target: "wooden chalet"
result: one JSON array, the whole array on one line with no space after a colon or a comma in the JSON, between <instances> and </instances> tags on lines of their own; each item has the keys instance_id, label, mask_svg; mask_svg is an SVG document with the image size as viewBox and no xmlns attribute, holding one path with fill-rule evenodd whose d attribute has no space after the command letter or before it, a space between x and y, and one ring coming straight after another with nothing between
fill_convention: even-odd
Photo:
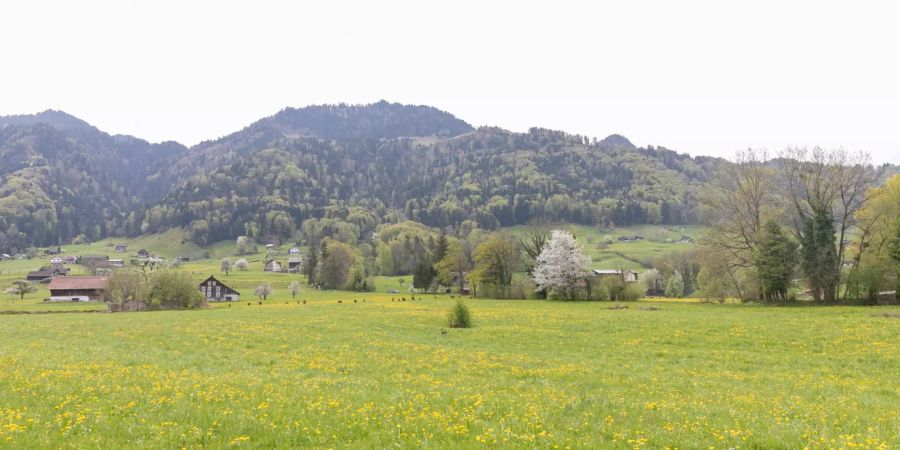
<instances>
[{"instance_id":1,"label":"wooden chalet","mask_svg":"<svg viewBox=\"0 0 900 450\"><path fill-rule=\"evenodd\" d=\"M233 289L216 279L214 276L211 276L199 284L199 289L207 301L238 301L240 297L239 292Z\"/></svg>"}]
</instances>

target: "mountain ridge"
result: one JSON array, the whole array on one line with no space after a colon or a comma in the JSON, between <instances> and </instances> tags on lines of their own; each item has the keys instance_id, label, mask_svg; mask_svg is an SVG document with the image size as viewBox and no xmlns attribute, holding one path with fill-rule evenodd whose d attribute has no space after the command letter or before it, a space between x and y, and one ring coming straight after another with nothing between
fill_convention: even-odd
<instances>
[{"instance_id":1,"label":"mountain ridge","mask_svg":"<svg viewBox=\"0 0 900 450\"><path fill-rule=\"evenodd\" d=\"M60 110L0 118L0 251L7 253L36 245L44 246L114 236L131 236L183 226L198 244L247 234L262 239L290 239L310 219L327 219L349 224L362 236L379 224L409 219L439 227L479 226L487 229L524 223L539 218L607 226L645 223L690 224L698 222L697 195L719 165L728 163L715 157L693 157L660 147L637 147L620 134L598 140L537 127L521 134L494 127L474 127L450 114L432 107L404 105L383 101L366 105L324 105L284 109L231 134L187 148L173 141L152 144L133 136L108 134Z\"/></svg>"}]
</instances>

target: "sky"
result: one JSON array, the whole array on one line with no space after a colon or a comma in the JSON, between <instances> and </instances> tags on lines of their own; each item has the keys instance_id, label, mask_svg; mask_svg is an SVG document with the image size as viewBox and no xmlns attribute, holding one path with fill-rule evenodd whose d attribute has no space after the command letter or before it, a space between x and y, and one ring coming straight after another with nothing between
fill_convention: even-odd
<instances>
[{"instance_id":1,"label":"sky","mask_svg":"<svg viewBox=\"0 0 900 450\"><path fill-rule=\"evenodd\" d=\"M188 145L223 136L289 106L329 103L368 103L381 100L437 106L476 126L493 125L520 132L536 125L599 138L618 132L638 145L657 145L696 155L729 156L750 146L776 152L790 146L818 146L870 152L874 162L900 163L900 7L889 1L583 1L290 1L0 1L0 115L33 113L48 109L64 110L112 134L130 134L155 142L173 139Z\"/></svg>"}]
</instances>

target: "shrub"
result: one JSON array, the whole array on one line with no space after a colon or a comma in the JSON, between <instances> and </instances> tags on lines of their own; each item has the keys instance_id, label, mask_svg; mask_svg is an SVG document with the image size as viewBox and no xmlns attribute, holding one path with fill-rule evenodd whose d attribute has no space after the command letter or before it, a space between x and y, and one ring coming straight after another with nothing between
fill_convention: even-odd
<instances>
[{"instance_id":1,"label":"shrub","mask_svg":"<svg viewBox=\"0 0 900 450\"><path fill-rule=\"evenodd\" d=\"M163 269L156 272L150 280L149 287L148 303L151 308L168 309L194 308L205 305L205 299L188 273L183 271L167 269Z\"/></svg>"},{"instance_id":2,"label":"shrub","mask_svg":"<svg viewBox=\"0 0 900 450\"><path fill-rule=\"evenodd\" d=\"M634 282L632 283L628 283L626 287L622 291L618 300L623 301L635 301L640 299L645 294L645 290L644 286L639 283Z\"/></svg>"},{"instance_id":3,"label":"shrub","mask_svg":"<svg viewBox=\"0 0 900 450\"><path fill-rule=\"evenodd\" d=\"M461 299L458 299L448 315L448 326L451 328L470 328L472 324L471 314L468 308Z\"/></svg>"},{"instance_id":4,"label":"shrub","mask_svg":"<svg viewBox=\"0 0 900 450\"><path fill-rule=\"evenodd\" d=\"M511 287L510 298L517 299L532 299L537 298L536 286L530 278L513 281Z\"/></svg>"}]
</instances>

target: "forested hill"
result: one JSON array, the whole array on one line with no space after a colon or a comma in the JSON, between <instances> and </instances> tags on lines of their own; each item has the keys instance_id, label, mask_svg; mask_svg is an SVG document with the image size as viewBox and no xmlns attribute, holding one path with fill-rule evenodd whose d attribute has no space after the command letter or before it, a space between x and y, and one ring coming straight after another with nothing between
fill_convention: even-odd
<instances>
[{"instance_id":1,"label":"forested hill","mask_svg":"<svg viewBox=\"0 0 900 450\"><path fill-rule=\"evenodd\" d=\"M281 133L235 136L235 144L220 139L215 146L231 151L218 168L195 175L146 214L145 231L162 231L176 225L190 229L197 243L205 243L245 234L261 238L290 238L305 219L327 217L352 222L364 232L374 224L406 218L434 226L457 225L469 219L484 229L519 224L538 218L588 224L697 223L696 194L719 160L708 158L695 159L664 149L636 149L621 137L597 142L552 130L534 129L527 133L514 133L495 128L484 128L458 136L445 138L322 139L314 137L288 137Z\"/></svg>"},{"instance_id":2,"label":"forested hill","mask_svg":"<svg viewBox=\"0 0 900 450\"><path fill-rule=\"evenodd\" d=\"M369 105L333 105L284 110L232 134L188 149L176 143L152 144L134 137L109 135L72 116L54 110L35 115L0 118L0 251L8 253L29 246L63 244L77 238L91 240L107 236L161 231L174 226L186 227L200 244L247 234L262 239L290 238L306 219L328 217L353 223L365 232L380 223L411 219L435 226L458 225L467 220L485 228L520 224L538 218L589 224L696 223L697 194L721 160L713 158L693 158L661 148L637 148L618 134L599 141L538 127L522 134L489 127L477 129L450 114L430 107L381 102Z\"/></svg>"},{"instance_id":3,"label":"forested hill","mask_svg":"<svg viewBox=\"0 0 900 450\"><path fill-rule=\"evenodd\" d=\"M124 225L130 214L133 222L141 223L145 207L158 201L173 187L173 180L166 170L188 150L176 142L154 144L129 136L111 136L74 117L58 111L48 111L37 115L0 117L0 252L18 250L31 245L51 245L68 242L79 234L93 240L125 231Z\"/></svg>"}]
</instances>

